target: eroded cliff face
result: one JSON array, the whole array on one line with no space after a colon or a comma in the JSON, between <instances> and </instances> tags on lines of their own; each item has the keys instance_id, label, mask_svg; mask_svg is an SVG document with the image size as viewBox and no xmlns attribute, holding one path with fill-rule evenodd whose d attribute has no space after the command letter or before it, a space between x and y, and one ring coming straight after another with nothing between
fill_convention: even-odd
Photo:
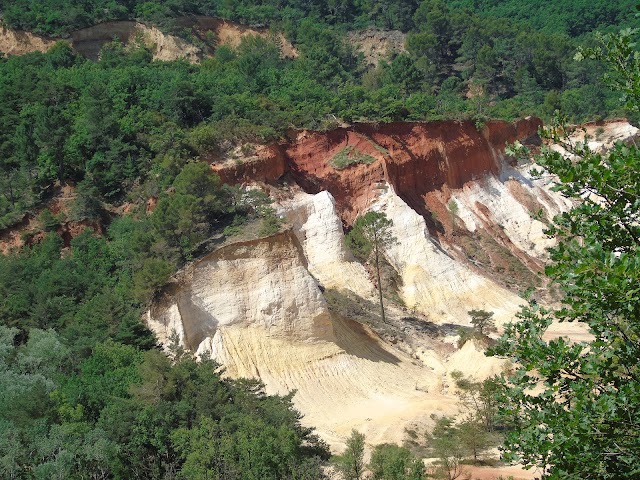
<instances>
[{"instance_id":1,"label":"eroded cliff face","mask_svg":"<svg viewBox=\"0 0 640 480\"><path fill-rule=\"evenodd\" d=\"M318 428L321 435L338 450L353 427L366 433L371 442L402 441L405 426L416 421L427 422L431 411L455 412L455 401L444 392L442 376L447 374L442 358L433 357L426 366L385 342L367 326L332 313L312 272L337 286L345 287L357 275L364 284L365 295L371 288L363 268L348 258L338 240L342 238L340 223L329 195L301 196L291 206L301 226L269 237L222 247L200 260L183 272L161 300L148 313L148 324L165 344L174 329L186 347L201 354L210 355L221 362L231 377L257 377L266 383L267 392L283 394L295 389L294 404L305 414L304 423ZM326 252L315 251L325 239L328 243ZM337 259L327 258L331 252L337 252ZM334 276L341 269L345 269L343 277ZM302 245L298 238L306 238Z\"/></svg>"},{"instance_id":2,"label":"eroded cliff face","mask_svg":"<svg viewBox=\"0 0 640 480\"><path fill-rule=\"evenodd\" d=\"M167 290L164 301L154 307L150 312L150 324L162 342L166 340L174 329L188 348L194 351L210 350L216 356L216 338L221 328L236 326L241 327L260 327L270 336L309 340L333 340L334 336L325 301L315 281L307 271L305 259L293 234L289 231L264 239L233 244L219 249L198 261L183 272L177 284Z\"/></svg>"},{"instance_id":3,"label":"eroded cliff face","mask_svg":"<svg viewBox=\"0 0 640 480\"><path fill-rule=\"evenodd\" d=\"M216 46L223 45L238 46L244 37L255 35L267 38L274 36L280 46L283 57L292 58L297 57L297 52L281 33L273 34L266 29L257 29L210 17L186 17L175 19L181 27L190 31L192 35L200 40L197 45L177 36L162 32L157 27L133 21L115 21L107 22L71 32L69 38L51 38L23 31L15 31L0 25L0 52L10 55L22 55L34 52L45 52L60 40L68 41L76 52L93 60L97 60L102 47L117 38L126 45L141 43L152 50L154 60L171 61L182 59L195 63L212 55Z\"/></svg>"},{"instance_id":4,"label":"eroded cliff face","mask_svg":"<svg viewBox=\"0 0 640 480\"><path fill-rule=\"evenodd\" d=\"M9 55L22 55L34 52L45 52L55 44L56 40L34 34L30 32L11 30L0 23L0 52Z\"/></svg>"},{"instance_id":5,"label":"eroded cliff face","mask_svg":"<svg viewBox=\"0 0 640 480\"><path fill-rule=\"evenodd\" d=\"M544 235L545 222L569 205L538 181L534 181L525 169L513 167L503 153L506 144L517 140L536 144L541 139L536 135L541 122L533 117L513 123L490 121L480 131L470 122L447 121L423 123L362 124L326 132L300 132L293 135L290 141L264 149L257 155L246 160L212 165L224 182L249 184L253 181L275 184L282 178L288 178L308 193L329 192L335 200L337 210L344 226L349 227L358 215L371 208L387 184L405 204L423 218L429 233L438 245L458 261L467 263L481 274L518 288L532 282L542 268L545 250L551 243ZM519 271L525 275L515 283L510 281ZM540 216L541 220L531 220L534 215Z\"/></svg>"},{"instance_id":6,"label":"eroded cliff face","mask_svg":"<svg viewBox=\"0 0 640 480\"><path fill-rule=\"evenodd\" d=\"M102 47L117 38L126 45L130 45L139 42L152 49L155 60L170 61L181 59L194 63L208 53L201 48L194 45L179 37L161 32L158 28L133 21L116 21L107 22L72 32L70 39L72 47L80 54L92 60L97 60Z\"/></svg>"},{"instance_id":7,"label":"eroded cliff face","mask_svg":"<svg viewBox=\"0 0 640 480\"><path fill-rule=\"evenodd\" d=\"M283 177L287 170L287 163L281 148L276 145L269 145L267 146L259 146L251 157L240 159L229 159L222 163L212 163L212 170L217 173L223 183L230 184L246 184L258 182L271 183L276 183L279 179Z\"/></svg>"},{"instance_id":8,"label":"eroded cliff face","mask_svg":"<svg viewBox=\"0 0 640 480\"><path fill-rule=\"evenodd\" d=\"M343 245L343 229L334 201L328 191L313 195L298 191L279 205L279 211L288 218L291 230L258 240L236 243L216 250L181 273L159 302L148 313L148 323L165 345L173 329L192 351L213 356L225 366L227 374L233 377L256 377L266 383L268 393L283 394L295 389L294 404L304 415L304 423L317 428L319 433L336 451L340 451L352 428L364 432L371 443L402 442L406 426L422 428L430 424L430 413L456 414L457 405L449 375L455 369L480 379L501 371L504 360L491 359L475 364L465 364L448 338L414 337L412 346L388 343L370 327L332 311L321 291L328 288L353 292L368 301L375 301L375 287L363 266L354 261ZM441 308L447 308L451 319L464 308L463 296L468 295L469 305L480 305L479 299L489 282L451 264L452 260L435 250L426 234L425 223L389 189L377 202L398 219L396 234L402 234L403 242L390 256L411 289L410 280L418 278L413 270L447 261L438 272L422 272L440 291L434 295ZM407 312L388 305L390 320L400 323ZM482 348L472 343L462 351L482 359ZM446 305L447 294L458 295L451 308ZM420 258L425 249L429 250L427 259ZM414 253L413 243L422 243Z\"/></svg>"},{"instance_id":9,"label":"eroded cliff face","mask_svg":"<svg viewBox=\"0 0 640 480\"><path fill-rule=\"evenodd\" d=\"M335 206L335 201L329 192L324 191L314 195L299 192L289 200L280 203L278 212L287 219L292 226L295 234L302 247L310 272L324 288L347 289L358 295L367 298L373 298L375 290L363 265L357 262L347 250L344 244L343 228Z\"/></svg>"},{"instance_id":10,"label":"eroded cliff face","mask_svg":"<svg viewBox=\"0 0 640 480\"><path fill-rule=\"evenodd\" d=\"M299 132L290 141L279 145L272 145L269 150L255 159L249 159L246 163L217 165L213 167L223 179L235 183L254 181L274 182L283 175L273 178L281 171L287 172L307 193L317 193L326 189L333 196L344 223L350 225L376 198L378 184L387 183L415 210L422 214L427 213L426 198L429 193L445 188L459 189L469 182L490 175L498 175L503 167L501 153L506 143L533 138L541 124L538 119L530 118L511 124L497 121L489 122L480 132L472 122L445 121L422 123L359 124L326 132ZM340 156L367 158L367 162L356 163L346 168L335 168L334 159Z\"/></svg>"},{"instance_id":11,"label":"eroded cliff face","mask_svg":"<svg viewBox=\"0 0 640 480\"><path fill-rule=\"evenodd\" d=\"M452 258L428 231L425 220L405 203L392 189L388 188L376 201L372 206L373 210L382 211L393 221L392 232L397 241L385 250L385 255L401 278L400 296L407 306L422 313L428 318L437 323L447 322L460 325L469 325L468 311L472 309L482 309L494 312L496 320L501 323L511 320L523 301L515 294L473 271L469 266Z\"/></svg>"},{"instance_id":12,"label":"eroded cliff face","mask_svg":"<svg viewBox=\"0 0 640 480\"><path fill-rule=\"evenodd\" d=\"M517 292L532 284L547 258L544 248L552 243L542 232L548 219L572 205L550 189L551 177L532 178L529 165L517 165L501 153L507 141L532 139L540 122L531 119L513 124L492 121L480 132L471 124L455 122L352 127L325 133L301 132L289 142L262 149L251 159L214 166L225 182L269 184L278 214L286 220L289 230L267 238L229 245L209 254L181 273L148 315L148 323L164 342L174 328L186 346L200 353L207 352L221 362L230 376L261 378L270 394L298 390L293 400L305 419L338 452L353 427L365 433L370 443L402 441L405 427L428 426L430 413L455 414L457 410L453 370L480 380L504 370L506 361L483 356L483 346L474 341L457 348L457 329L469 326L469 309L494 311L498 325L513 320L522 302ZM344 232L359 214L369 210L384 211L393 222L393 233L398 242L385 250L385 258L397 276L397 294L401 302L386 298L388 323L383 325L377 315L377 293L374 273L355 261L344 246ZM552 334L585 338L584 329L556 327ZM343 162L355 158L361 163L336 169L336 158Z\"/></svg>"}]
</instances>

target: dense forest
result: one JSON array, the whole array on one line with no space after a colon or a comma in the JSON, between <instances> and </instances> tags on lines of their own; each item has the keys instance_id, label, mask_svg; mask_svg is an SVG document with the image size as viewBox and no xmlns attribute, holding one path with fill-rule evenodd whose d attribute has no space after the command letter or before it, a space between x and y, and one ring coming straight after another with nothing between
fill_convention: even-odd
<instances>
[{"instance_id":1,"label":"dense forest","mask_svg":"<svg viewBox=\"0 0 640 480\"><path fill-rule=\"evenodd\" d=\"M328 129L338 122L420 120L469 117L479 123L489 118L511 119L533 114L549 119L557 110L567 113L574 122L626 114L611 91L601 83L602 68L598 61L574 61L577 41L564 31L539 31L530 25L540 18L517 21L505 18L486 18L467 9L455 9L440 0L430 0L417 5L409 3L385 4L384 11L391 23L382 26L374 14L381 5L338 5L331 9L318 3L248 6L235 2L231 11L213 2L176 3L2 2L2 17L9 26L58 34L105 19L140 17L147 20L146 11L153 10L159 23L170 29L170 16L191 13L217 14L255 23L245 16L261 14L262 23L272 22L283 29L301 54L297 59L282 59L276 41L248 38L235 50L222 45L212 58L194 66L181 62L153 62L151 53L142 46L133 50L115 42L105 48L98 63L77 56L62 42L47 53L0 59L0 166L3 195L0 199L0 228L18 222L54 182L76 181L86 196L109 203L120 201L134 181L154 191L167 187L188 160L207 152L223 151L237 142L273 140L290 128ZM406 51L371 69L345 39L345 29L371 25L408 30ZM620 5L615 15L605 16L601 25L633 14ZM588 45L594 41L591 35L582 35L580 41Z\"/></svg>"},{"instance_id":2,"label":"dense forest","mask_svg":"<svg viewBox=\"0 0 640 480\"><path fill-rule=\"evenodd\" d=\"M550 0L536 1L536 8L531 8L531 3L524 0L455 0L443 1L393 0L389 1L367 0L304 1L290 0L237 1L219 0L173 0L162 2L131 0L97 0L89 1L67 0L3 0L0 4L4 19L10 26L56 36L67 34L71 31L106 21L136 18L156 23L171 24L172 19L188 15L204 15L221 17L252 25L277 24L297 24L303 19L311 19L316 22L358 29L373 26L386 29L396 29L406 32L420 26L420 20L414 17L417 10L425 5L436 5L456 11L466 10L486 18L509 18L523 21L540 30L577 36L602 27L619 26L632 21L629 14L635 4L634 0L624 0L613 2L606 0L573 0L561 3Z\"/></svg>"},{"instance_id":3,"label":"dense forest","mask_svg":"<svg viewBox=\"0 0 640 480\"><path fill-rule=\"evenodd\" d=\"M222 185L198 159L205 154L223 155L238 144L276 140L290 128L329 129L340 122L459 119L513 118L533 114L549 119L559 110L576 122L632 113L619 106L618 95L600 80L605 70L600 58L573 60L578 44L594 45L594 29L613 29L633 22L630 2L565 2L557 15L557 2L543 2L534 10L525 1L262 1L150 1L1 0L1 20L10 27L56 36L109 19L140 19L184 36L174 19L186 15L211 15L283 31L300 53L297 59L283 59L276 41L247 37L236 50L224 45L200 64L154 61L145 46L126 47L116 40L104 48L97 63L80 57L63 41L46 53L0 58L0 230L17 224L28 215L36 216L45 235L37 242L0 258L0 474L5 478L152 478L309 479L322 477L320 463L329 456L325 445L300 424L289 397L268 397L256 382L222 380L219 366L210 361L197 362L175 344L169 358L159 350L152 335L139 320L145 306L172 273L202 251L211 235L225 236L247 221L262 219L266 231L275 224L267 199ZM406 51L369 69L346 39L346 31L372 27L407 32ZM88 231L72 240L68 249L54 230L68 220L105 225L104 235L97 237ZM65 184L72 185L75 193L69 217L42 207ZM154 213L147 213L143 205L148 197L159 198ZM119 217L117 207L128 201L134 207L128 215Z\"/></svg>"},{"instance_id":4,"label":"dense forest","mask_svg":"<svg viewBox=\"0 0 640 480\"><path fill-rule=\"evenodd\" d=\"M446 3L453 8L466 8L487 18L508 18L525 22L539 30L551 33L562 33L575 37L600 29L616 31L620 26L632 26L635 20L630 14L637 2L633 0L620 0L616 1L602 0L559 2L552 0L540 0L535 3L535 8L531 8L531 3L523 0L452 0Z\"/></svg>"}]
</instances>

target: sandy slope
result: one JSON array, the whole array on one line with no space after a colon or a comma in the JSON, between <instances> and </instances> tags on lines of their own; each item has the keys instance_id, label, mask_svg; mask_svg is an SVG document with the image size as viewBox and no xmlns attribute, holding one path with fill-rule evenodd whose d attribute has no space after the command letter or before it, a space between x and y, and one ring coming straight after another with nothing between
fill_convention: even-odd
<instances>
[{"instance_id":1,"label":"sandy slope","mask_svg":"<svg viewBox=\"0 0 640 480\"><path fill-rule=\"evenodd\" d=\"M401 293L403 299L407 305L427 315L430 320L438 323L449 322L461 325L468 325L469 317L467 312L474 308L495 312L496 319L500 322L511 320L523 301L511 292L499 286L490 280L477 274L463 264L455 260L430 236L424 219L411 209L389 186L373 205L371 209L383 211L393 221L392 232L398 242L386 249L386 256L401 276L403 282Z\"/></svg>"},{"instance_id":2,"label":"sandy slope","mask_svg":"<svg viewBox=\"0 0 640 480\"><path fill-rule=\"evenodd\" d=\"M448 390L450 370L460 370L479 379L502 370L502 360L484 360L482 352L471 342L448 359L451 348L446 339L413 338L416 347L400 349L383 341L367 326L330 312L320 290L320 284L374 298L375 291L366 271L344 250L342 226L331 195L323 192L316 195L298 194L279 206L293 224L293 230L263 239L228 245L201 259L184 272L162 301L149 312L149 324L161 339L166 339L173 328L192 350L212 355L221 362L230 376L260 378L266 385L268 392L284 394L295 389L294 403L304 415L304 422L317 428L320 434L338 452L353 427L364 432L369 443L403 442L405 427L427 428L431 414L456 414L457 398ZM465 303L492 291L491 283L460 268L444 254L438 252L420 264L427 272L439 265L443 278L435 277L430 285L435 288L445 278L454 288L442 293L442 306L458 287L467 297L457 297L459 317L451 316L441 318L466 323ZM399 234L408 244L396 253L409 259L411 247L429 241L424 225L410 215L411 211L397 197L384 197L385 205L399 207L420 229L411 231L398 221ZM389 308L390 319L403 329L402 310ZM417 256L412 257L419 264L422 250L415 250ZM432 349L439 342L446 348Z\"/></svg>"}]
</instances>

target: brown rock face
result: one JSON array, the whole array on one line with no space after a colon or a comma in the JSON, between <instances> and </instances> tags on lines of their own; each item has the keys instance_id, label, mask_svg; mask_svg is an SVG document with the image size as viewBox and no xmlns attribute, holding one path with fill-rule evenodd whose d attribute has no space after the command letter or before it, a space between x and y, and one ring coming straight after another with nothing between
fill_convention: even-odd
<instances>
[{"instance_id":1,"label":"brown rock face","mask_svg":"<svg viewBox=\"0 0 640 480\"><path fill-rule=\"evenodd\" d=\"M218 174L222 182L228 184L241 184L249 182L255 182L274 183L286 173L286 162L282 150L276 145L270 145L259 149L254 157L250 159L236 162L231 161L224 164L212 164L212 170Z\"/></svg>"},{"instance_id":2,"label":"brown rock face","mask_svg":"<svg viewBox=\"0 0 640 480\"><path fill-rule=\"evenodd\" d=\"M0 52L9 55L23 55L34 52L45 52L55 44L56 40L47 37L41 36L28 32L19 30L15 31L7 28L3 25L0 25Z\"/></svg>"},{"instance_id":3,"label":"brown rock face","mask_svg":"<svg viewBox=\"0 0 640 480\"><path fill-rule=\"evenodd\" d=\"M257 161L239 165L213 166L225 183L237 183L256 181L272 182L287 171L306 192L315 193L324 190L329 191L335 199L344 222L350 224L376 195L376 186L382 182L388 182L405 201L421 214L426 213L427 197L431 191L461 188L466 183L489 174L499 174L501 167L500 158L506 143L528 139L535 136L541 123L539 119L529 118L513 123L490 121L480 132L472 122L446 121L423 123L360 124L327 132L302 132L293 140L269 149L269 154ZM334 166L337 157L350 158L354 163L341 169Z\"/></svg>"},{"instance_id":4,"label":"brown rock face","mask_svg":"<svg viewBox=\"0 0 640 480\"><path fill-rule=\"evenodd\" d=\"M190 16L175 19L179 25L201 40L198 46L174 35L166 34L153 26L133 21L109 21L71 32L67 40L78 53L93 60L97 60L102 47L117 38L126 45L142 40L145 45L153 50L155 60L171 61L183 58L192 63L197 63L200 59L210 57L213 53L214 47L204 45L210 43L211 33L215 38L216 45L229 45L236 48L244 37L251 36L259 36L265 38L273 38L280 46L283 58L295 58L299 54L282 33L272 33L266 28L252 28L213 17ZM22 55L36 51L45 52L61 38L51 38L23 31L14 31L0 25L0 52L10 55Z\"/></svg>"},{"instance_id":5,"label":"brown rock face","mask_svg":"<svg viewBox=\"0 0 640 480\"><path fill-rule=\"evenodd\" d=\"M502 150L507 143L511 143L516 140L532 142L539 140L538 135L538 131L542 126L542 122L539 118L533 117L527 117L511 124L500 121L491 121L486 123L483 132L486 139L493 148Z\"/></svg>"},{"instance_id":6,"label":"brown rock face","mask_svg":"<svg viewBox=\"0 0 640 480\"><path fill-rule=\"evenodd\" d=\"M369 136L353 128L346 129L342 128L326 133L302 133L296 141L285 147L285 156L288 168L292 176L301 187L309 193L317 193L323 190L329 191L335 199L343 219L350 223L374 197L374 189L376 184L386 179L386 164L385 159L388 155L383 146L378 144ZM348 150L372 157L375 161L371 164L355 164L343 169L336 169L331 163L333 157Z\"/></svg>"}]
</instances>

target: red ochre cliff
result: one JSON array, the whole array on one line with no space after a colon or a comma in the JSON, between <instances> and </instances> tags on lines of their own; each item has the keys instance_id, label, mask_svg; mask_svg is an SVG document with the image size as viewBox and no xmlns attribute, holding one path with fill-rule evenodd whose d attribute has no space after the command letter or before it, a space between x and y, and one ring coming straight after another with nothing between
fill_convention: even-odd
<instances>
[{"instance_id":1,"label":"red ochre cliff","mask_svg":"<svg viewBox=\"0 0 640 480\"><path fill-rule=\"evenodd\" d=\"M480 131L472 122L446 121L418 123L360 124L327 132L301 132L289 141L263 149L255 159L242 163L229 163L212 167L225 183L245 183L254 181L274 183L287 172L308 194L327 190L333 195L344 223L351 224L376 196L376 188L385 182L391 184L398 195L422 215L426 214L426 205L430 204L428 197L431 192L461 188L466 183L490 174L499 175L502 165L500 157L507 143L535 138L542 121L532 117L512 123L497 121L488 122ZM339 169L331 164L336 155L366 158L368 163L358 163Z\"/></svg>"}]
</instances>

